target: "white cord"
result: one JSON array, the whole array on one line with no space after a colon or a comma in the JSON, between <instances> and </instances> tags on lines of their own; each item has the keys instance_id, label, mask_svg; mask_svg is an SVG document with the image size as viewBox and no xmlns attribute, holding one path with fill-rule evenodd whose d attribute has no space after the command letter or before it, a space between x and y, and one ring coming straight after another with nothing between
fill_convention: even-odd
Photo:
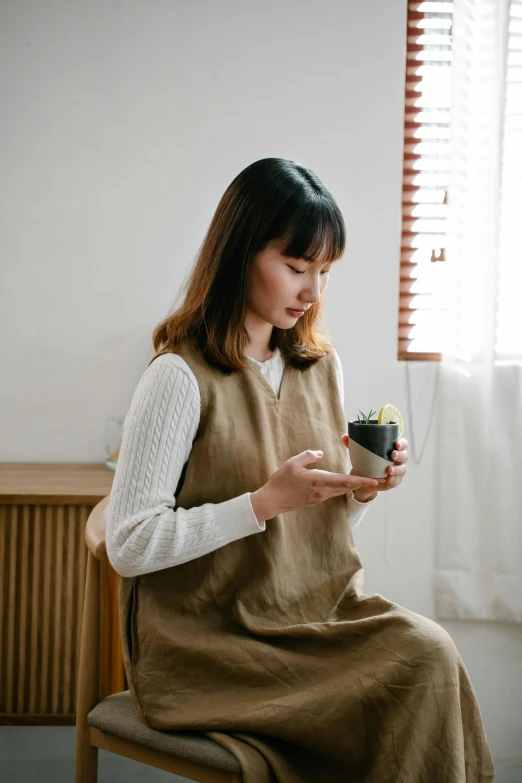
<instances>
[{"instance_id":1,"label":"white cord","mask_svg":"<svg viewBox=\"0 0 522 783\"><path fill-rule=\"evenodd\" d=\"M405 361L406 375L406 381L407 399L410 437L411 439L411 450L414 463L418 465L421 461L427 444L432 424L438 387L439 377L439 368L440 362L436 361L435 379L435 383L428 427L426 435L419 458L417 460L413 424L413 413L411 400L410 381L410 370L409 361Z\"/></svg>"},{"instance_id":2,"label":"white cord","mask_svg":"<svg viewBox=\"0 0 522 783\"><path fill-rule=\"evenodd\" d=\"M405 361L406 369L406 380L407 398L410 441L411 441L411 451L414 463L419 464L421 460L430 434L437 395L439 376L439 368L440 362L436 361L435 379L435 383L429 421L428 428L419 459L416 456L416 452L413 425L413 411L411 402L410 381L410 370L409 361ZM384 546L385 562L386 566L390 567L390 559L389 546L390 542L389 535L389 513L388 496L386 492L384 499L384 525L385 537Z\"/></svg>"},{"instance_id":3,"label":"white cord","mask_svg":"<svg viewBox=\"0 0 522 783\"><path fill-rule=\"evenodd\" d=\"M384 519L385 539L384 543L385 555L385 563L388 568L390 566L389 545L389 519L388 496L387 491L384 495Z\"/></svg>"}]
</instances>

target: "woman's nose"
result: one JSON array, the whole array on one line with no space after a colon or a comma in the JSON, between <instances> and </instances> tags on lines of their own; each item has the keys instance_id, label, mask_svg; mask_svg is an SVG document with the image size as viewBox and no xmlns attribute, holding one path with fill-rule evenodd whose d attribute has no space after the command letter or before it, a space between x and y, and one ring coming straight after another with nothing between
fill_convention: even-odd
<instances>
[{"instance_id":1,"label":"woman's nose","mask_svg":"<svg viewBox=\"0 0 522 783\"><path fill-rule=\"evenodd\" d=\"M318 302L321 294L319 281L317 281L308 285L306 289L301 298L304 301L309 301L310 305L314 304Z\"/></svg>"}]
</instances>

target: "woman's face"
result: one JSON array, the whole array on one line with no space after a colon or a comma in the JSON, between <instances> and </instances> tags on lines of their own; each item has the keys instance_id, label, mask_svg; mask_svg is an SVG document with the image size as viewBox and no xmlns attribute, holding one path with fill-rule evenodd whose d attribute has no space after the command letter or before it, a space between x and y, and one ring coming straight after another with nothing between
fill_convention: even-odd
<instances>
[{"instance_id":1,"label":"woman's face","mask_svg":"<svg viewBox=\"0 0 522 783\"><path fill-rule=\"evenodd\" d=\"M328 282L329 272L333 262L325 264L322 256L312 263L301 259L294 259L283 256L275 244L273 242L255 256L252 264L250 282L248 304L249 311L260 319L281 329L287 329L294 326L299 316L289 312L289 308L304 311L319 301Z\"/></svg>"}]
</instances>

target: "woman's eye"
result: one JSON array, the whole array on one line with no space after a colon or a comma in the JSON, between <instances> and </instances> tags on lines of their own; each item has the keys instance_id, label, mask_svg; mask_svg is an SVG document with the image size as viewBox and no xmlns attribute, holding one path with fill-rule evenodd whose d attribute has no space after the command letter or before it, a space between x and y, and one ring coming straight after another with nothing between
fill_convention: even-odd
<instances>
[{"instance_id":1,"label":"woman's eye","mask_svg":"<svg viewBox=\"0 0 522 783\"><path fill-rule=\"evenodd\" d=\"M300 275L304 274L304 271L300 271L289 265L287 265L294 273ZM321 275L328 274L330 270L325 270L320 273Z\"/></svg>"}]
</instances>

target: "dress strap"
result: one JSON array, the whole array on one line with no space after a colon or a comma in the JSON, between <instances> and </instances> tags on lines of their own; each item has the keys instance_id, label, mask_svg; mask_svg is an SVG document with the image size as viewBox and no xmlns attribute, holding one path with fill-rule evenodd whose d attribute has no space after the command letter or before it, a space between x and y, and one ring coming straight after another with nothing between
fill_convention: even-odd
<instances>
[{"instance_id":1,"label":"dress strap","mask_svg":"<svg viewBox=\"0 0 522 783\"><path fill-rule=\"evenodd\" d=\"M147 366L148 367L155 359L164 354L172 352L168 350L163 350L159 352L151 359L151 360Z\"/></svg>"}]
</instances>

